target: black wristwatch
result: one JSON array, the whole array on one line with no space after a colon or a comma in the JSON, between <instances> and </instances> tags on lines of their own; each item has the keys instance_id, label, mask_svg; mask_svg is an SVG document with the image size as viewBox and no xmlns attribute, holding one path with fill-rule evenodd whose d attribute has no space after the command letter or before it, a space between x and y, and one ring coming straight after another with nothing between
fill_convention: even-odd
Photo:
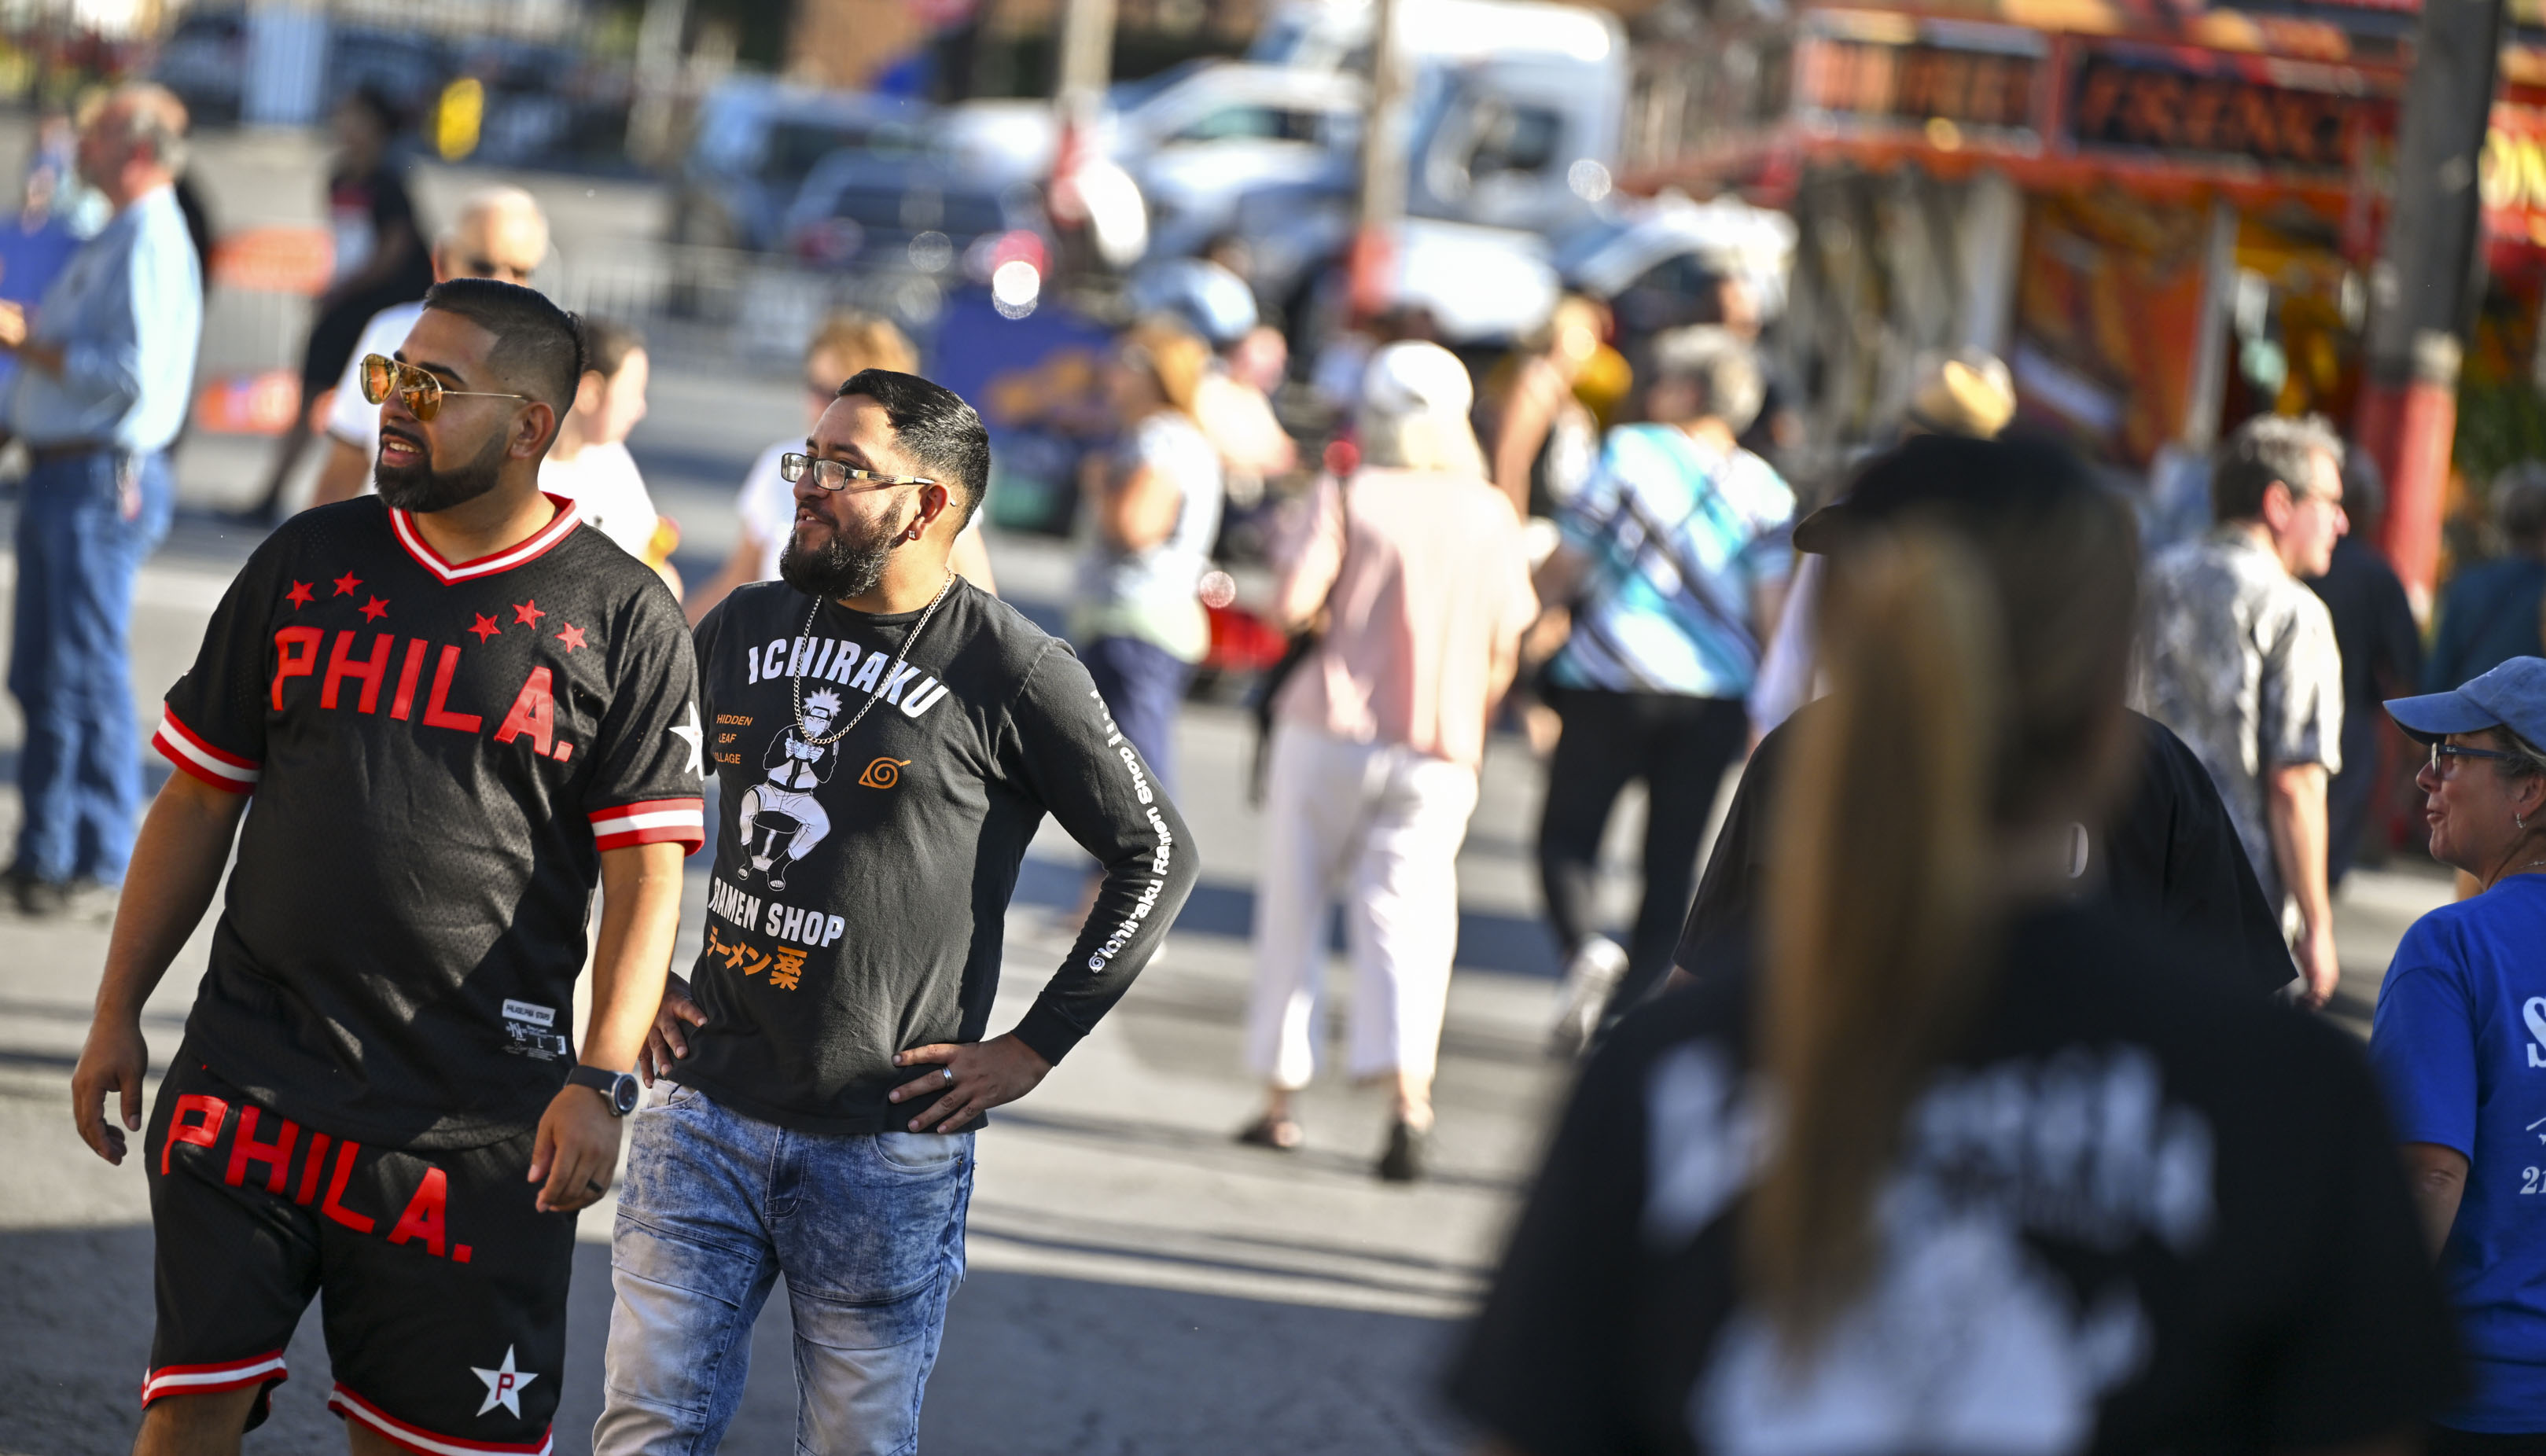
<instances>
[{"instance_id":1,"label":"black wristwatch","mask_svg":"<svg viewBox=\"0 0 2546 1456\"><path fill-rule=\"evenodd\" d=\"M571 1071L567 1079L569 1084L590 1087L600 1092L614 1117L624 1117L636 1109L641 1094L641 1084L634 1074L579 1065Z\"/></svg>"}]
</instances>

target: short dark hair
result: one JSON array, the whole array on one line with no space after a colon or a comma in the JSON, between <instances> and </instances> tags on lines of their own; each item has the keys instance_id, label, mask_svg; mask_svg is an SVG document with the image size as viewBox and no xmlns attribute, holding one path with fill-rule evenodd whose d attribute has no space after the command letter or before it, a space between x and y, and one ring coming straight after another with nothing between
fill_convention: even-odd
<instances>
[{"instance_id":1,"label":"short dark hair","mask_svg":"<svg viewBox=\"0 0 2546 1456\"><path fill-rule=\"evenodd\" d=\"M584 350L576 318L535 290L493 279L451 279L435 284L423 299L423 307L449 312L475 323L497 339L489 361L504 378L562 414L572 406L584 368Z\"/></svg>"},{"instance_id":2,"label":"short dark hair","mask_svg":"<svg viewBox=\"0 0 2546 1456\"><path fill-rule=\"evenodd\" d=\"M2343 507L2354 528L2354 535L2364 535L2384 517L2387 495L2384 471L2374 457L2357 444L2350 444L2342 452L2340 473L2344 492Z\"/></svg>"},{"instance_id":3,"label":"short dark hair","mask_svg":"<svg viewBox=\"0 0 2546 1456\"><path fill-rule=\"evenodd\" d=\"M601 374L605 379L615 378L625 366L629 356L647 347L644 335L633 325L589 314L574 315L580 329L584 372Z\"/></svg>"},{"instance_id":4,"label":"short dark hair","mask_svg":"<svg viewBox=\"0 0 2546 1456\"><path fill-rule=\"evenodd\" d=\"M976 411L957 393L918 376L880 369L864 369L840 385L836 397L862 396L875 399L885 410L898 446L925 471L946 486L968 522L985 494L990 468L990 449L986 431Z\"/></svg>"},{"instance_id":5,"label":"short dark hair","mask_svg":"<svg viewBox=\"0 0 2546 1456\"><path fill-rule=\"evenodd\" d=\"M345 95L338 105L352 107L367 114L385 140L394 140L406 128L406 113L377 80L364 80Z\"/></svg>"},{"instance_id":6,"label":"short dark hair","mask_svg":"<svg viewBox=\"0 0 2546 1456\"><path fill-rule=\"evenodd\" d=\"M2309 462L2319 452L2330 456L2338 466L2344 456L2342 442L2323 416L2294 417L2258 414L2238 427L2221 444L2215 453L2212 484L2213 520L2223 523L2259 519L2269 486L2280 482L2296 496L2308 494Z\"/></svg>"}]
</instances>

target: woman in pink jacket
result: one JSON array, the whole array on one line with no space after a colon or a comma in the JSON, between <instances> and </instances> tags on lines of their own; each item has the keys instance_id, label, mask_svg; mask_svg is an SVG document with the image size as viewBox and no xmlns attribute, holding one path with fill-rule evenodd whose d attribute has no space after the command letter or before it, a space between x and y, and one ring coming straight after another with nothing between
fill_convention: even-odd
<instances>
[{"instance_id":1,"label":"woman in pink jacket","mask_svg":"<svg viewBox=\"0 0 2546 1456\"><path fill-rule=\"evenodd\" d=\"M1265 849L1255 926L1256 977L1247 1029L1247 1057L1268 1087L1265 1111L1239 1139L1287 1152L1303 1142L1290 1098L1311 1079L1321 1044L1326 905L1341 899L1354 983L1347 1070L1356 1080L1392 1084L1395 1112L1378 1175L1398 1182L1421 1176L1432 1116L1430 1090L1457 934L1456 857L1475 804L1486 724L1515 670L1520 636L1537 614L1519 519L1489 479L1468 417L1474 389L1464 366L1437 345L1408 342L1383 348L1368 367L1359 421L1363 466L1348 481L1322 480L1306 519L1278 553L1281 615L1296 628L1323 620L1321 639L1278 696L1265 807Z\"/></svg>"}]
</instances>

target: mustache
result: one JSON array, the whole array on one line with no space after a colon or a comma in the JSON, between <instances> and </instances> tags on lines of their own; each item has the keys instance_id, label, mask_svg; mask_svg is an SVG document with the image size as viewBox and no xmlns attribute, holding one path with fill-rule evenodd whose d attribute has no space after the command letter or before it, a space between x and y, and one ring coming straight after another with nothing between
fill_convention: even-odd
<instances>
[{"instance_id":1,"label":"mustache","mask_svg":"<svg viewBox=\"0 0 2546 1456\"><path fill-rule=\"evenodd\" d=\"M422 454L429 454L428 447L420 438L402 429L383 423L379 428L379 433L382 439L393 438L405 443Z\"/></svg>"}]
</instances>

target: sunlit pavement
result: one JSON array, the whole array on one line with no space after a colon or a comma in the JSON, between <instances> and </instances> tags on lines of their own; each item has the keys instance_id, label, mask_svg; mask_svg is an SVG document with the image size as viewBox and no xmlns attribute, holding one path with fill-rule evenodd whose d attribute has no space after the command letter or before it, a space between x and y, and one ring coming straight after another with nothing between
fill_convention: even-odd
<instances>
[{"instance_id":1,"label":"sunlit pavement","mask_svg":"<svg viewBox=\"0 0 2546 1456\"><path fill-rule=\"evenodd\" d=\"M982 1135L967 1282L955 1300L923 1428L932 1453L1454 1452L1466 1439L1434 1400L1441 1356L1475 1298L1568 1071L1539 1052L1556 985L1528 858L1540 774L1513 740L1496 742L1461 867L1463 921L1442 1063L1437 1176L1416 1188L1381 1187L1370 1175L1385 1117L1377 1094L1322 1081L1302 1102L1310 1147L1288 1157L1231 1144L1254 1099L1238 1056L1258 824L1243 790L1252 728L1238 710L1197 705L1185 717L1180 793L1204 865L1204 882L1157 966L1041 1088ZM69 1131L66 1089L107 943L104 907L81 918L32 924L0 916L0 1456L87 1456L127 1450L152 1317L145 1186L138 1158L116 1170L90 1156ZM803 428L794 381L657 361L652 414L631 443L663 508L684 524L683 570L700 580L730 548L732 485L758 449ZM191 658L207 615L258 537L206 512L244 498L265 459L261 441L194 440L178 464L189 514L141 579L135 623L134 689L143 719ZM1056 916L1079 896L1077 851L1050 829L1034 848L1009 923L1007 973L994 1029L1010 1025L1062 951ZM2347 985L2336 1012L2363 1019L2396 935L2448 890L2437 877L2401 871L2354 876L2339 909ZM583 1452L600 1397L610 1209L582 1216L566 1369L555 1450ZM270 138L237 138L205 148L229 225L316 215L305 152ZM341 1452L314 1312L288 1352L294 1372L251 1452ZM783 1454L793 1443L792 1370L783 1293L756 1330L754 1379L726 1450ZM996 539L992 549L1004 593L1049 623L1065 597L1069 562L1060 543ZM650 227L642 194L535 179L566 231ZM159 1066L174 1053L209 938L208 920L150 1003L145 1024ZM680 966L696 953L706 887L705 860L693 861ZM13 784L20 719L0 696L0 779ZM1612 826L1611 864L1630 865L1631 811ZM424 179L428 202L455 194L466 178L442 171ZM466 1351L418 1352L470 1382ZM0 787L0 832L15 832L14 787ZM1615 914L1631 889L1623 872L1609 886ZM0 555L0 618L11 570Z\"/></svg>"},{"instance_id":2,"label":"sunlit pavement","mask_svg":"<svg viewBox=\"0 0 2546 1456\"><path fill-rule=\"evenodd\" d=\"M1538 1051L1554 992L1552 954L1536 916L1528 845L1538 798L1536 767L1514 743L1497 744L1464 861L1461 962L1445 1034L1436 1177L1414 1189L1381 1186L1369 1172L1385 1130L1379 1094L1321 1082L1302 1103L1311 1146L1287 1156L1232 1144L1255 1096L1238 1055L1257 824L1243 789L1252 726L1239 710L1197 704L1184 723L1181 794L1204 865L1204 883L1162 956L1111 1017L1037 1091L982 1136L967 1282L956 1298L924 1427L932 1451L1455 1451L1465 1443L1433 1396L1445 1343L1476 1295L1566 1071ZM0 1453L122 1452L129 1438L151 1316L145 1184L138 1160L109 1169L70 1134L65 1092L107 942L106 906L83 919L0 923ZM204 623L255 535L196 512L142 576L136 607L134 692L144 718L190 659ZM1034 848L1009 924L1007 976L994 1028L1010 1024L1061 958L1062 908L1077 901L1081 861L1065 837L1050 829ZM609 1210L583 1216L557 1450L583 1450L600 1396ZM340 1451L314 1313L289 1351L295 1373L250 1449ZM757 1329L755 1378L727 1450L786 1452L795 1422L784 1295ZM1004 539L993 544L1004 591L1048 619L1067 582L1065 546ZM208 921L150 1004L146 1026L158 1065L173 1054L210 935ZM683 421L734 413L730 380L657 388L658 439ZM724 425L735 472L793 405L783 379L761 385L780 418ZM727 486L663 492L700 541ZM681 957L695 955L707 883L704 859L693 860ZM12 770L20 731L14 705L0 705L0 767ZM0 789L0 833L14 830L15 794Z\"/></svg>"}]
</instances>

